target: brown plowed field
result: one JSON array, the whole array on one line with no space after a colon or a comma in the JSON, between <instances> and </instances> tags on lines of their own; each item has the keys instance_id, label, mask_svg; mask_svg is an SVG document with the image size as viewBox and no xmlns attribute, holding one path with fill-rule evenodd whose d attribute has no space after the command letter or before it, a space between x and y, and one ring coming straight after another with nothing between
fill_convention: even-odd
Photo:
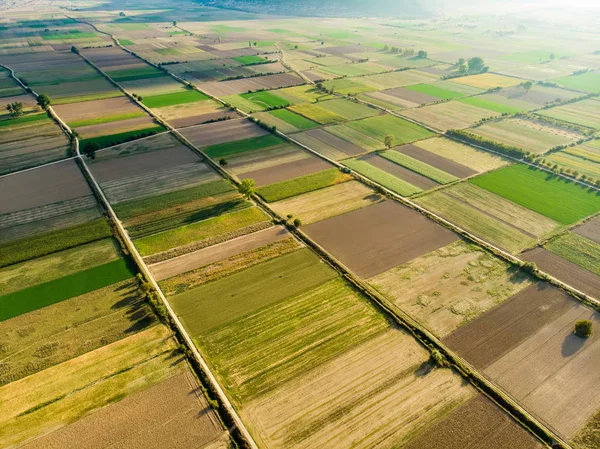
<instances>
[{"instance_id":1,"label":"brown plowed field","mask_svg":"<svg viewBox=\"0 0 600 449\"><path fill-rule=\"evenodd\" d=\"M225 433L214 412L208 405L198 384L190 373L186 372L171 377L158 384L89 415L72 424L45 435L21 447L25 449L74 449L84 447L88 449L100 449L109 447L113 449L125 449L135 447L149 449L161 449L166 447L182 449L196 449L205 447L225 437Z\"/></svg>"},{"instance_id":2,"label":"brown plowed field","mask_svg":"<svg viewBox=\"0 0 600 449\"><path fill-rule=\"evenodd\" d=\"M240 120L231 120L182 129L180 133L198 147L202 147L260 136L267 134L268 132L249 120L242 119Z\"/></svg>"},{"instance_id":3,"label":"brown plowed field","mask_svg":"<svg viewBox=\"0 0 600 449\"><path fill-rule=\"evenodd\" d=\"M351 143L331 134L326 131L322 129L316 129L305 132L307 133L304 133L320 141L341 151L350 156L351 156L365 152L363 149Z\"/></svg>"},{"instance_id":4,"label":"brown plowed field","mask_svg":"<svg viewBox=\"0 0 600 449\"><path fill-rule=\"evenodd\" d=\"M589 239L595 242L600 244L600 217L597 217L574 229L573 232L581 236Z\"/></svg>"},{"instance_id":5,"label":"brown plowed field","mask_svg":"<svg viewBox=\"0 0 600 449\"><path fill-rule=\"evenodd\" d=\"M97 181L101 183L145 174L149 172L171 168L193 163L203 164L199 157L191 151L182 147L179 148L155 151L148 153L135 155L124 158L119 158L100 161L96 163L90 164L90 169Z\"/></svg>"},{"instance_id":6,"label":"brown plowed field","mask_svg":"<svg viewBox=\"0 0 600 449\"><path fill-rule=\"evenodd\" d=\"M484 396L480 394L453 411L450 415L433 425L416 438L408 443L404 448L409 449L473 449L477 448L486 449L496 448L509 449L540 449L545 447L536 439Z\"/></svg>"},{"instance_id":7,"label":"brown plowed field","mask_svg":"<svg viewBox=\"0 0 600 449\"><path fill-rule=\"evenodd\" d=\"M303 228L306 233L350 269L360 276L371 277L457 240L457 236L424 216L394 201L384 201L384 202L311 224Z\"/></svg>"},{"instance_id":8,"label":"brown plowed field","mask_svg":"<svg viewBox=\"0 0 600 449\"><path fill-rule=\"evenodd\" d=\"M67 123L73 121L85 120L100 117L118 115L138 112L142 111L128 97L116 97L114 98L52 106L59 117Z\"/></svg>"},{"instance_id":9,"label":"brown plowed field","mask_svg":"<svg viewBox=\"0 0 600 449\"><path fill-rule=\"evenodd\" d=\"M576 301L557 288L544 284L538 284L521 292L495 309L462 328L443 341L500 386L531 412L566 439L571 439L600 408L600 391L594 387L600 380L600 372L596 369L600 361L600 339L597 335L600 318L600 314ZM575 322L583 319L592 320L595 333L587 341L572 334Z\"/></svg>"},{"instance_id":10,"label":"brown plowed field","mask_svg":"<svg viewBox=\"0 0 600 449\"><path fill-rule=\"evenodd\" d=\"M381 157L376 154L370 154L359 158L362 160L386 172L411 184L423 190L427 190L439 186L440 184L400 165Z\"/></svg>"},{"instance_id":11,"label":"brown plowed field","mask_svg":"<svg viewBox=\"0 0 600 449\"><path fill-rule=\"evenodd\" d=\"M234 119L242 117L236 112L228 110L222 110L224 111L219 111L182 118L170 120L169 122L173 127L177 128L181 128L205 123L212 120L221 120L228 117Z\"/></svg>"},{"instance_id":12,"label":"brown plowed field","mask_svg":"<svg viewBox=\"0 0 600 449\"><path fill-rule=\"evenodd\" d=\"M304 80L298 76L292 73L268 75L244 79L227 81L203 83L201 86L202 90L213 96L218 97L233 95L264 89L268 90L304 84Z\"/></svg>"},{"instance_id":13,"label":"brown plowed field","mask_svg":"<svg viewBox=\"0 0 600 449\"><path fill-rule=\"evenodd\" d=\"M459 178L464 178L478 173L478 172L470 168L446 158L427 151L414 145L408 144L395 149L399 152L419 160L443 171Z\"/></svg>"},{"instance_id":14,"label":"brown plowed field","mask_svg":"<svg viewBox=\"0 0 600 449\"><path fill-rule=\"evenodd\" d=\"M265 168L254 171L244 173L242 178L249 178L255 180L257 186L262 186L292 179L298 177L314 173L332 168L331 164L315 156L311 156L297 161L290 162L275 166Z\"/></svg>"},{"instance_id":15,"label":"brown plowed field","mask_svg":"<svg viewBox=\"0 0 600 449\"><path fill-rule=\"evenodd\" d=\"M562 281L583 292L596 298L600 298L600 276L597 275L583 268L578 265L550 252L543 248L539 247L526 252L520 256L525 260L533 262L542 270Z\"/></svg>"},{"instance_id":16,"label":"brown plowed field","mask_svg":"<svg viewBox=\"0 0 600 449\"><path fill-rule=\"evenodd\" d=\"M81 197L93 194L79 168L73 160L69 160L0 178L0 214L8 213Z\"/></svg>"},{"instance_id":17,"label":"brown plowed field","mask_svg":"<svg viewBox=\"0 0 600 449\"><path fill-rule=\"evenodd\" d=\"M152 265L149 268L156 280L160 281L195 269L236 255L245 252L249 251L290 236L289 232L284 228L280 226L274 226L264 230L202 249L162 262Z\"/></svg>"}]
</instances>

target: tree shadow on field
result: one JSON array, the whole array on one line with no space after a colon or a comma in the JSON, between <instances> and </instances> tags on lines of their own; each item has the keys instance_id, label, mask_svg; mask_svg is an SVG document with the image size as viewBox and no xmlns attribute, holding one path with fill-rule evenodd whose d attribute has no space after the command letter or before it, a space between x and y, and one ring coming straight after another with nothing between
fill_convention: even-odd
<instances>
[{"instance_id":1,"label":"tree shadow on field","mask_svg":"<svg viewBox=\"0 0 600 449\"><path fill-rule=\"evenodd\" d=\"M583 348L587 340L579 337L572 333L567 336L563 342L562 346L562 350L561 352L563 357L570 357L574 355Z\"/></svg>"},{"instance_id":2,"label":"tree shadow on field","mask_svg":"<svg viewBox=\"0 0 600 449\"><path fill-rule=\"evenodd\" d=\"M415 370L414 374L416 378L417 377L425 377L432 372L435 368L435 366L433 362L429 359L425 361Z\"/></svg>"}]
</instances>

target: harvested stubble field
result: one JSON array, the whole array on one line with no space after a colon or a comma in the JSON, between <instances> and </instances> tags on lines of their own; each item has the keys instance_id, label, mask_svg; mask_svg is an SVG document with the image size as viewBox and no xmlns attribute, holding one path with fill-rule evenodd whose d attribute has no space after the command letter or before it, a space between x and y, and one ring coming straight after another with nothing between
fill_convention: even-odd
<instances>
[{"instance_id":1,"label":"harvested stubble field","mask_svg":"<svg viewBox=\"0 0 600 449\"><path fill-rule=\"evenodd\" d=\"M308 235L359 276L371 277L457 240L457 236L424 216L394 201L386 201L309 225L303 228ZM377 229L378 233L368 233L371 229ZM403 223L403 227L398 227L396 223ZM370 238L363 238L367 233Z\"/></svg>"},{"instance_id":2,"label":"harvested stubble field","mask_svg":"<svg viewBox=\"0 0 600 449\"><path fill-rule=\"evenodd\" d=\"M570 297L560 290L547 284L536 283L506 301L501 305L468 324L446 338L444 342L499 385L564 438L571 439L600 408L600 394L591 386L598 382L599 374L592 368L597 365L600 354L600 339L595 335L585 340L574 335L573 328L576 320L591 319L597 328L600 318L598 314Z\"/></svg>"},{"instance_id":3,"label":"harvested stubble field","mask_svg":"<svg viewBox=\"0 0 600 449\"><path fill-rule=\"evenodd\" d=\"M258 185L263 182L258 178L263 178L268 182L270 176L283 177L275 171L274 167L283 167L287 171L294 171L297 169L291 164L297 161L302 164L315 164L315 158L309 153L293 145L279 142L275 145L265 147L254 150L242 152L238 154L233 154L231 158L226 158L228 171L234 174L240 179L249 178L255 179ZM299 167L297 171L301 172L311 167L305 168ZM237 149L244 148L241 144ZM324 169L330 166L323 166ZM251 172L251 176L246 174ZM231 149L236 150L235 146Z\"/></svg>"},{"instance_id":4,"label":"harvested stubble field","mask_svg":"<svg viewBox=\"0 0 600 449\"><path fill-rule=\"evenodd\" d=\"M462 241L458 241L373 277L368 281L400 308L425 326L439 337L443 337L499 304L531 284L531 280L525 272L514 269L508 264L475 246Z\"/></svg>"},{"instance_id":5,"label":"harvested stubble field","mask_svg":"<svg viewBox=\"0 0 600 449\"><path fill-rule=\"evenodd\" d=\"M468 168L479 173L499 168L508 164L508 161L492 154L486 151L477 149L442 137L436 137L415 142L411 145L455 163ZM443 166L438 166L438 168L444 169L448 166L448 172L453 174L458 177L464 177L463 173L467 173L461 169L460 174L450 171L450 167L445 161ZM399 151L403 151L405 147L401 147ZM418 158L416 155L406 153ZM430 159L428 155L426 161Z\"/></svg>"},{"instance_id":6,"label":"harvested stubble field","mask_svg":"<svg viewBox=\"0 0 600 449\"><path fill-rule=\"evenodd\" d=\"M295 178L311 176L318 177L318 172L335 170L330 163L320 158L297 147L293 147L287 156L283 159L276 158L269 164L269 157L263 162L269 165L263 168L259 168L254 165L253 170L249 170L250 166L246 166L242 171L238 167L238 172L242 173L242 177L253 179L259 187L277 183L288 182ZM306 191L315 189L307 185ZM292 160L286 162L288 158Z\"/></svg>"},{"instance_id":7,"label":"harvested stubble field","mask_svg":"<svg viewBox=\"0 0 600 449\"><path fill-rule=\"evenodd\" d=\"M447 184L458 180L458 178L425 162L398 151L388 150L379 153L379 155L409 170L432 180L439 184Z\"/></svg>"},{"instance_id":8,"label":"harvested stubble field","mask_svg":"<svg viewBox=\"0 0 600 449\"><path fill-rule=\"evenodd\" d=\"M500 87L504 88L516 86L522 82L522 80L518 78L514 78L490 73L484 73L465 77L461 77L450 80L452 83L465 84L474 87L486 90L491 88Z\"/></svg>"},{"instance_id":9,"label":"harvested stubble field","mask_svg":"<svg viewBox=\"0 0 600 449\"><path fill-rule=\"evenodd\" d=\"M174 248L184 246L221 235L226 234L251 225L261 222L268 221L268 216L264 214L261 210L255 207L251 207L204 220L199 222L183 226L139 239L135 241L135 245L142 256L148 256L156 253L160 253Z\"/></svg>"},{"instance_id":10,"label":"harvested stubble field","mask_svg":"<svg viewBox=\"0 0 600 449\"><path fill-rule=\"evenodd\" d=\"M22 443L38 436L69 424L89 413L126 396L143 390L185 369L184 360L175 358L174 351L177 346L168 329L160 324L151 328L59 364L0 388L0 397L3 403L3 413L0 419L5 432L0 439L1 444L7 446Z\"/></svg>"},{"instance_id":11,"label":"harvested stubble field","mask_svg":"<svg viewBox=\"0 0 600 449\"><path fill-rule=\"evenodd\" d=\"M234 120L230 120L209 124L200 125L181 129L180 133L198 147L203 147L266 135L268 132L249 120L243 119L238 119Z\"/></svg>"},{"instance_id":12,"label":"harvested stubble field","mask_svg":"<svg viewBox=\"0 0 600 449\"><path fill-rule=\"evenodd\" d=\"M522 119L517 118L486 123L469 130L469 132L488 139L525 150L537 154L541 154L559 145L567 145L581 138L581 134L565 129L551 126L534 120Z\"/></svg>"},{"instance_id":13,"label":"harvested stubble field","mask_svg":"<svg viewBox=\"0 0 600 449\"><path fill-rule=\"evenodd\" d=\"M428 151L417 145L423 142L417 142L417 144L410 144L395 148L396 151L437 169L456 178L464 178L475 174L478 172L468 167L456 162L455 161Z\"/></svg>"},{"instance_id":14,"label":"harvested stubble field","mask_svg":"<svg viewBox=\"0 0 600 449\"><path fill-rule=\"evenodd\" d=\"M416 202L433 212L481 238L510 252L515 253L534 244L536 240L544 237L558 228L559 224L546 217L469 183L462 183L417 198Z\"/></svg>"},{"instance_id":15,"label":"harvested stubble field","mask_svg":"<svg viewBox=\"0 0 600 449\"><path fill-rule=\"evenodd\" d=\"M321 103L302 103L290 107L290 110L308 119L324 125L345 122L346 118L331 110L324 108ZM334 99L329 101L335 101Z\"/></svg>"},{"instance_id":16,"label":"harvested stubble field","mask_svg":"<svg viewBox=\"0 0 600 449\"><path fill-rule=\"evenodd\" d=\"M238 80L215 82L208 82L201 85L202 90L215 97L221 97L239 94L250 91L257 91L263 89L269 90L305 84L301 77L291 73L284 73L282 74L266 75L262 76Z\"/></svg>"},{"instance_id":17,"label":"harvested stubble field","mask_svg":"<svg viewBox=\"0 0 600 449\"><path fill-rule=\"evenodd\" d=\"M0 385L7 384L111 343L143 330L156 322L155 316L139 296L135 282L128 280L22 315L0 323L0 339L3 355L0 365Z\"/></svg>"},{"instance_id":18,"label":"harvested stubble field","mask_svg":"<svg viewBox=\"0 0 600 449\"><path fill-rule=\"evenodd\" d=\"M456 101L426 106L419 108L402 110L399 114L425 124L433 128L441 131L445 131L449 129L459 129L471 126L482 119L491 117L499 114L490 110Z\"/></svg>"},{"instance_id":19,"label":"harvested stubble field","mask_svg":"<svg viewBox=\"0 0 600 449\"><path fill-rule=\"evenodd\" d=\"M585 217L600 211L600 195L595 191L543 171L520 164L516 164L472 179L469 182L557 221L562 224L571 224ZM562 206L556 209L557 204Z\"/></svg>"},{"instance_id":20,"label":"harvested stubble field","mask_svg":"<svg viewBox=\"0 0 600 449\"><path fill-rule=\"evenodd\" d=\"M585 175L589 178L595 180L600 178L600 140L592 140L576 146L567 148L558 152L554 152L548 155L546 159L564 169L572 172L578 172L581 176Z\"/></svg>"},{"instance_id":21,"label":"harvested stubble field","mask_svg":"<svg viewBox=\"0 0 600 449\"><path fill-rule=\"evenodd\" d=\"M457 408L446 417L430 427L406 445L406 449L455 448L484 448L501 447L505 449L541 449L545 446L505 414L503 414L497 406L483 395L478 395Z\"/></svg>"},{"instance_id":22,"label":"harvested stubble field","mask_svg":"<svg viewBox=\"0 0 600 449\"><path fill-rule=\"evenodd\" d=\"M544 110L537 112L538 114L569 122L596 129L600 129L600 102L596 99L587 99L582 101Z\"/></svg>"},{"instance_id":23,"label":"harvested stubble field","mask_svg":"<svg viewBox=\"0 0 600 449\"><path fill-rule=\"evenodd\" d=\"M439 183L429 177L424 176L415 170L398 163L395 159L401 159L401 157L396 158L395 155L389 156L389 152L385 151L377 154L371 154L361 157L359 160L367 163L410 185L411 192L418 192L439 186ZM412 190L414 186L416 189Z\"/></svg>"},{"instance_id":24,"label":"harvested stubble field","mask_svg":"<svg viewBox=\"0 0 600 449\"><path fill-rule=\"evenodd\" d=\"M368 87L372 90L381 90L400 87L415 84L431 82L438 79L439 77L433 74L416 70L409 70L407 71L400 71L367 76L357 78L355 81ZM341 93L346 93L336 88L335 90Z\"/></svg>"},{"instance_id":25,"label":"harvested stubble field","mask_svg":"<svg viewBox=\"0 0 600 449\"><path fill-rule=\"evenodd\" d=\"M420 176L407 170L403 171L402 167L396 165L376 155L359 159L353 159L344 161L344 165L373 181L398 194L404 196L410 196L423 190L398 177L391 173L401 173L405 175L417 177ZM418 179L424 182L430 181L425 178ZM377 163L379 167L372 164L372 162Z\"/></svg>"},{"instance_id":26,"label":"harvested stubble field","mask_svg":"<svg viewBox=\"0 0 600 449\"><path fill-rule=\"evenodd\" d=\"M300 218L303 224L307 224L328 218L358 209L383 200L382 195L376 193L358 181L350 181L276 202L271 204L271 208L281 216L287 216L289 213L295 217Z\"/></svg>"},{"instance_id":27,"label":"harvested stubble field","mask_svg":"<svg viewBox=\"0 0 600 449\"><path fill-rule=\"evenodd\" d=\"M342 139L329 133L323 129L316 129L293 135L293 139L326 156L335 160L339 160L362 153L365 151L353 143Z\"/></svg>"},{"instance_id":28,"label":"harvested stubble field","mask_svg":"<svg viewBox=\"0 0 600 449\"><path fill-rule=\"evenodd\" d=\"M543 248L538 247L524 253L520 256L525 260L535 263L538 268L571 286L595 298L600 298L600 276L583 268L575 263L570 261Z\"/></svg>"},{"instance_id":29,"label":"harvested stubble field","mask_svg":"<svg viewBox=\"0 0 600 449\"><path fill-rule=\"evenodd\" d=\"M175 128L179 128L197 125L206 123L210 121L219 121L226 120L230 118L239 118L239 114L232 110L227 108L212 100L203 100L198 102L178 104L173 106L167 106L154 109L153 112L164 120L168 122Z\"/></svg>"},{"instance_id":30,"label":"harvested stubble field","mask_svg":"<svg viewBox=\"0 0 600 449\"><path fill-rule=\"evenodd\" d=\"M317 168L324 170L305 175L297 177L293 177L284 181L277 182L258 188L255 192L268 202L273 202L305 193L313 191L351 180L351 176L341 172L338 168L326 168L331 165L319 159ZM252 174L245 174L250 177ZM296 165L299 163L289 163ZM275 170L282 167L276 167Z\"/></svg>"},{"instance_id":31,"label":"harvested stubble field","mask_svg":"<svg viewBox=\"0 0 600 449\"><path fill-rule=\"evenodd\" d=\"M145 390L132 395L76 422L46 435L21 447L28 449L41 449L51 447L59 447L67 449L75 449L84 445L88 447L104 447L123 448L139 446L149 449L158 449L164 447L165 441L180 449L226 449L229 445L229 440L218 418L208 404L197 381L186 368L182 373L176 374Z\"/></svg>"}]
</instances>

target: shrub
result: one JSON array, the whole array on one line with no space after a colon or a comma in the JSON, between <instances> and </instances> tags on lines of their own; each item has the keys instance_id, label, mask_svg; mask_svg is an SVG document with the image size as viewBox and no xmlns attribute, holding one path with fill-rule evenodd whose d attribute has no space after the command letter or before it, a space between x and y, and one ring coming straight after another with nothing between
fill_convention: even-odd
<instances>
[{"instance_id":1,"label":"shrub","mask_svg":"<svg viewBox=\"0 0 600 449\"><path fill-rule=\"evenodd\" d=\"M580 320L575 323L575 326L574 331L575 335L581 338L589 338L592 334L592 322L589 320Z\"/></svg>"}]
</instances>

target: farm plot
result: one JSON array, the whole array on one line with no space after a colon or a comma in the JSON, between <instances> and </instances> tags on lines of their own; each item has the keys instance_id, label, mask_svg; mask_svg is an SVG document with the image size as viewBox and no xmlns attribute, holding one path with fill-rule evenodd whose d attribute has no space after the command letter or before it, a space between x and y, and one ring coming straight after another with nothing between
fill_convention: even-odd
<instances>
[{"instance_id":1,"label":"farm plot","mask_svg":"<svg viewBox=\"0 0 600 449\"><path fill-rule=\"evenodd\" d=\"M596 129L600 129L600 101L593 99L587 99L585 100L557 107L538 111L537 114L550 117L572 123Z\"/></svg>"},{"instance_id":2,"label":"farm plot","mask_svg":"<svg viewBox=\"0 0 600 449\"><path fill-rule=\"evenodd\" d=\"M126 97L117 97L109 99L94 100L83 102L58 105L53 108L59 117L72 128L77 128L130 119L140 117L145 117L146 113L130 100Z\"/></svg>"},{"instance_id":3,"label":"farm plot","mask_svg":"<svg viewBox=\"0 0 600 449\"><path fill-rule=\"evenodd\" d=\"M175 128L187 127L214 121L226 120L232 118L240 118L238 113L230 109L222 106L218 103L212 100L202 100L202 101L183 103L171 106L167 106L156 108L152 111Z\"/></svg>"},{"instance_id":4,"label":"farm plot","mask_svg":"<svg viewBox=\"0 0 600 449\"><path fill-rule=\"evenodd\" d=\"M447 184L458 180L458 178L425 162L398 151L391 150L387 150L379 153L379 155L407 169L434 181L440 184Z\"/></svg>"},{"instance_id":5,"label":"farm plot","mask_svg":"<svg viewBox=\"0 0 600 449\"><path fill-rule=\"evenodd\" d=\"M169 329L159 325L59 364L0 388L0 397L3 403L2 426L6 431L0 441L2 445L8 446L23 443L38 436L69 424L88 413L127 395L139 392L185 369L185 362L175 359L176 342L170 335Z\"/></svg>"},{"instance_id":6,"label":"farm plot","mask_svg":"<svg viewBox=\"0 0 600 449\"><path fill-rule=\"evenodd\" d=\"M325 67L323 67L319 70L339 76L345 76L350 77L370 75L384 72L388 72L391 68L375 63L362 63L350 64L346 60L344 64Z\"/></svg>"},{"instance_id":7,"label":"farm plot","mask_svg":"<svg viewBox=\"0 0 600 449\"><path fill-rule=\"evenodd\" d=\"M544 245L545 248L555 254L574 263L599 276L600 276L600 245L577 234L569 232L552 240Z\"/></svg>"},{"instance_id":8,"label":"farm plot","mask_svg":"<svg viewBox=\"0 0 600 449\"><path fill-rule=\"evenodd\" d=\"M191 127L180 130L180 133L198 147L203 147L266 135L268 132L249 120L242 119L238 120L231 120Z\"/></svg>"},{"instance_id":9,"label":"farm plot","mask_svg":"<svg viewBox=\"0 0 600 449\"><path fill-rule=\"evenodd\" d=\"M12 382L139 332L156 322L156 318L137 293L137 284L131 280L126 280L62 302L30 312L0 323L0 337L4 347L0 385Z\"/></svg>"},{"instance_id":10,"label":"farm plot","mask_svg":"<svg viewBox=\"0 0 600 449\"><path fill-rule=\"evenodd\" d=\"M279 130L285 133L292 133L320 126L319 124L287 109L280 109L267 112L259 112L252 115L269 126L275 126L277 130Z\"/></svg>"},{"instance_id":11,"label":"farm plot","mask_svg":"<svg viewBox=\"0 0 600 449\"><path fill-rule=\"evenodd\" d=\"M165 440L181 449L224 449L229 447L229 439L217 417L206 401L197 381L186 368L182 373L175 374L145 390L132 395L93 414L22 446L27 449L40 449L50 447L75 448L83 446L104 447L116 445L127 447L141 445L149 449L164 447Z\"/></svg>"},{"instance_id":12,"label":"farm plot","mask_svg":"<svg viewBox=\"0 0 600 449\"><path fill-rule=\"evenodd\" d=\"M426 190L438 186L439 183L412 170L398 163L389 157L384 156L388 153L383 152L379 154L372 154L361 157L359 161L367 163L410 185L415 187L419 191Z\"/></svg>"},{"instance_id":13,"label":"farm plot","mask_svg":"<svg viewBox=\"0 0 600 449\"><path fill-rule=\"evenodd\" d=\"M327 81L323 84L330 92L332 89L337 93L346 95L350 94L353 95L369 91L378 90L374 87L368 86L363 83L358 79L344 78L336 79Z\"/></svg>"},{"instance_id":14,"label":"farm plot","mask_svg":"<svg viewBox=\"0 0 600 449\"><path fill-rule=\"evenodd\" d=\"M520 108L524 110L538 109L543 106L558 101L570 100L580 95L579 93L555 87L546 86L535 84L530 90L526 90L523 86L516 86L508 88L489 94L482 95L481 98L486 99L509 106Z\"/></svg>"},{"instance_id":15,"label":"farm plot","mask_svg":"<svg viewBox=\"0 0 600 449\"><path fill-rule=\"evenodd\" d=\"M250 91L269 90L305 84L301 77L291 73L284 73L282 74L266 75L262 76L238 80L215 82L211 82L203 83L202 90L215 97L222 97L230 95L235 95Z\"/></svg>"},{"instance_id":16,"label":"farm plot","mask_svg":"<svg viewBox=\"0 0 600 449\"><path fill-rule=\"evenodd\" d=\"M356 181L350 181L336 185L275 202L270 205L272 209L282 216L287 216L289 213L295 217L300 218L303 224L307 224L335 216L358 209L383 200L382 195L376 193L362 184Z\"/></svg>"},{"instance_id":17,"label":"farm plot","mask_svg":"<svg viewBox=\"0 0 600 449\"><path fill-rule=\"evenodd\" d=\"M501 114L513 114L517 113L522 112L529 109L520 105L508 105L503 102L501 103L496 102L493 97L483 95L481 96L473 96L465 98L458 99L459 102L470 105L479 107L494 112Z\"/></svg>"},{"instance_id":18,"label":"farm plot","mask_svg":"<svg viewBox=\"0 0 600 449\"><path fill-rule=\"evenodd\" d=\"M485 138L537 154L541 154L559 145L567 145L583 137L579 133L562 128L551 126L534 120L518 118L510 119L485 123L468 131Z\"/></svg>"},{"instance_id":19,"label":"farm plot","mask_svg":"<svg viewBox=\"0 0 600 449\"><path fill-rule=\"evenodd\" d=\"M265 91L256 92L241 94L240 97L258 106L262 109L267 109L275 107L284 107L289 105L288 101L270 92Z\"/></svg>"},{"instance_id":20,"label":"farm plot","mask_svg":"<svg viewBox=\"0 0 600 449\"><path fill-rule=\"evenodd\" d=\"M600 140L592 140L573 147L568 147L563 150L549 154L546 158L549 161L558 165L568 173L578 173L587 177L589 183L600 178Z\"/></svg>"},{"instance_id":21,"label":"farm plot","mask_svg":"<svg viewBox=\"0 0 600 449\"><path fill-rule=\"evenodd\" d=\"M508 164L508 161L491 153L441 137L437 137L418 141L408 146L399 147L399 151L409 151L408 148L413 147L417 147L431 154L436 155L462 166L460 169L457 167L449 165L446 161L434 162L429 155L419 155L420 152L415 152L411 149L409 155L422 160L447 171L452 174L458 177L468 176L466 170L462 169L464 167L479 173L499 168Z\"/></svg>"},{"instance_id":22,"label":"farm plot","mask_svg":"<svg viewBox=\"0 0 600 449\"><path fill-rule=\"evenodd\" d=\"M321 124L330 124L344 122L346 118L331 110L325 108L321 106L321 102L317 104L313 103L302 103L290 107L290 110L308 119Z\"/></svg>"},{"instance_id":23,"label":"farm plot","mask_svg":"<svg viewBox=\"0 0 600 449\"><path fill-rule=\"evenodd\" d=\"M306 167L310 167L312 172L307 174L272 183L258 188L255 192L268 202L272 202L277 201L297 195L309 192L351 180L351 176L343 173L337 168L327 168L331 166L320 159L313 160L309 159L300 167L304 170ZM296 161L295 165L299 165Z\"/></svg>"},{"instance_id":24,"label":"farm plot","mask_svg":"<svg viewBox=\"0 0 600 449\"><path fill-rule=\"evenodd\" d=\"M377 109L358 103L343 99L335 99L317 103L320 108L342 117L346 120L356 120L374 116L380 113Z\"/></svg>"},{"instance_id":25,"label":"farm plot","mask_svg":"<svg viewBox=\"0 0 600 449\"><path fill-rule=\"evenodd\" d=\"M582 74L563 77L552 80L552 81L568 88L589 92L597 93L600 92L600 72L587 72Z\"/></svg>"},{"instance_id":26,"label":"farm plot","mask_svg":"<svg viewBox=\"0 0 600 449\"><path fill-rule=\"evenodd\" d=\"M499 114L490 110L456 101L426 106L420 108L408 109L401 111L400 114L438 130L443 131L456 128L467 128L482 119L491 117Z\"/></svg>"},{"instance_id":27,"label":"farm plot","mask_svg":"<svg viewBox=\"0 0 600 449\"><path fill-rule=\"evenodd\" d=\"M506 88L515 86L521 83L521 79L488 73L480 74L452 79L450 82L459 84L463 84L485 90L497 87Z\"/></svg>"},{"instance_id":28,"label":"farm plot","mask_svg":"<svg viewBox=\"0 0 600 449\"><path fill-rule=\"evenodd\" d=\"M294 135L293 139L325 156L335 160L339 160L365 152L358 146L346 140L340 138L329 133L323 129L316 129L300 133Z\"/></svg>"},{"instance_id":29,"label":"farm plot","mask_svg":"<svg viewBox=\"0 0 600 449\"><path fill-rule=\"evenodd\" d=\"M524 272L513 268L507 263L484 251L480 248L461 240L400 265L369 279L368 281L400 308L425 326L439 337L443 337L499 304L531 284L531 278Z\"/></svg>"},{"instance_id":30,"label":"farm plot","mask_svg":"<svg viewBox=\"0 0 600 449\"><path fill-rule=\"evenodd\" d=\"M402 144L432 136L434 134L420 126L391 115L382 115L368 118L339 125L328 127L327 131L343 139L354 143L367 151L371 151L383 148L386 135L393 135L396 144Z\"/></svg>"},{"instance_id":31,"label":"farm plot","mask_svg":"<svg viewBox=\"0 0 600 449\"><path fill-rule=\"evenodd\" d=\"M600 345L595 335L584 341L573 333L575 321L582 319L591 319L597 327L599 315L555 287L542 283L536 283L447 337L444 342L502 387L525 407L566 439L571 439L593 415L600 406L600 394L590 387L598 380L598 375L592 367L597 365L600 354Z\"/></svg>"},{"instance_id":32,"label":"farm plot","mask_svg":"<svg viewBox=\"0 0 600 449\"><path fill-rule=\"evenodd\" d=\"M572 231L579 235L597 243L600 244L600 217L598 217L586 222L582 225L575 228Z\"/></svg>"},{"instance_id":33,"label":"farm plot","mask_svg":"<svg viewBox=\"0 0 600 449\"><path fill-rule=\"evenodd\" d=\"M457 240L457 236L420 214L392 201L385 201L380 203L308 225L303 229L307 234L350 269L360 276L371 277ZM370 229L379 229L376 234L371 233L367 240L362 235ZM402 228L396 225L401 222Z\"/></svg>"},{"instance_id":34,"label":"farm plot","mask_svg":"<svg viewBox=\"0 0 600 449\"><path fill-rule=\"evenodd\" d=\"M478 172L466 166L447 158L425 150L417 145L422 142L417 142L417 144L409 144L395 148L396 151L430 166L450 175L456 178L462 178L470 176Z\"/></svg>"},{"instance_id":35,"label":"farm plot","mask_svg":"<svg viewBox=\"0 0 600 449\"><path fill-rule=\"evenodd\" d=\"M559 228L559 224L553 220L478 187L469 183L462 183L417 198L416 202L462 228L491 243L514 253L531 245L538 239L542 238Z\"/></svg>"},{"instance_id":36,"label":"farm plot","mask_svg":"<svg viewBox=\"0 0 600 449\"><path fill-rule=\"evenodd\" d=\"M62 159L69 155L70 148L68 138L54 122L44 114L27 115L21 118L4 120L0 121L0 166L0 175Z\"/></svg>"},{"instance_id":37,"label":"farm plot","mask_svg":"<svg viewBox=\"0 0 600 449\"><path fill-rule=\"evenodd\" d=\"M408 70L406 71L393 72L374 75L364 76L357 79L355 81L373 89L370 90L382 90L400 87L415 84L425 83L437 80L439 78L437 75L416 70Z\"/></svg>"},{"instance_id":38,"label":"farm plot","mask_svg":"<svg viewBox=\"0 0 600 449\"><path fill-rule=\"evenodd\" d=\"M595 191L588 190L584 187L558 177L552 176L545 172L520 164L516 164L472 179L471 183L557 221L562 224L571 224L600 210L600 198ZM560 208L556 209L556 204L562 204Z\"/></svg>"},{"instance_id":39,"label":"farm plot","mask_svg":"<svg viewBox=\"0 0 600 449\"><path fill-rule=\"evenodd\" d=\"M312 85L301 85L297 86L289 87L273 91L273 93L280 97L285 99L292 104L295 104L305 102L312 102L321 101L332 98L329 94L325 94Z\"/></svg>"},{"instance_id":40,"label":"farm plot","mask_svg":"<svg viewBox=\"0 0 600 449\"><path fill-rule=\"evenodd\" d=\"M191 103L195 103L208 100L209 97L198 91L189 89L178 92L148 96L143 98L143 104L149 108L155 109L156 108L162 108Z\"/></svg>"}]
</instances>

